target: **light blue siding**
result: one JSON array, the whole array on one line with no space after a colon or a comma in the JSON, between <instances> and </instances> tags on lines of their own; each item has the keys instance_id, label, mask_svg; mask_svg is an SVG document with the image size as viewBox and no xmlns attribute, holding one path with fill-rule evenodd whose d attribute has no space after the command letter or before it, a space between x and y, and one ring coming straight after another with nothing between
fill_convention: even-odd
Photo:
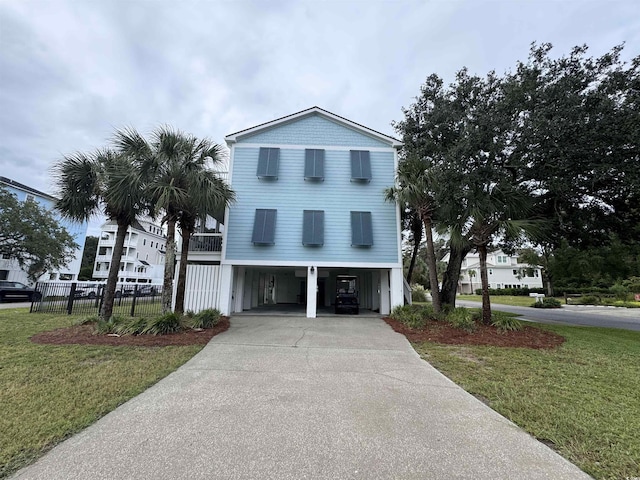
<instances>
[{"instance_id":1,"label":"light blue siding","mask_svg":"<svg viewBox=\"0 0 640 480\"><path fill-rule=\"evenodd\" d=\"M399 263L398 252L399 233L397 229L397 210L395 204L384 201L383 190L394 183L394 150L371 151L372 180L368 183L351 182L350 151L325 149L325 178L323 182L304 181L305 149L281 149L278 181L264 181L256 177L259 148L235 146L232 176L232 185L237 195L237 202L230 208L227 229L226 260L246 260L287 262L292 261L324 262ZM277 209L275 246L258 246L251 243L256 208ZM324 210L324 245L320 247L306 247L302 245L303 217L304 210ZM351 211L372 211L373 237L373 247L351 247ZM299 139L291 143L303 143ZM319 138L313 142L322 143Z\"/></svg>"},{"instance_id":2,"label":"light blue siding","mask_svg":"<svg viewBox=\"0 0 640 480\"><path fill-rule=\"evenodd\" d=\"M288 145L317 145L357 147L389 147L391 143L386 143L376 138L369 136L354 129L346 127L326 118L314 114L289 123L282 124L273 128L240 138L237 143Z\"/></svg>"}]
</instances>

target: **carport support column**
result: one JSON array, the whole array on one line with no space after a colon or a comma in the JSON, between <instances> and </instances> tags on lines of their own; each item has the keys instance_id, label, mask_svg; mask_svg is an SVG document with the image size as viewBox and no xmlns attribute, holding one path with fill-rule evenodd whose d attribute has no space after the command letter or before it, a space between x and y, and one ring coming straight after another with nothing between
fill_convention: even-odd
<instances>
[{"instance_id":1,"label":"carport support column","mask_svg":"<svg viewBox=\"0 0 640 480\"><path fill-rule=\"evenodd\" d=\"M403 272L401 268L392 268L390 271L390 299L391 303L390 308L391 310L397 306L401 306L404 305L404 291Z\"/></svg>"},{"instance_id":2,"label":"carport support column","mask_svg":"<svg viewBox=\"0 0 640 480\"><path fill-rule=\"evenodd\" d=\"M317 302L317 287L318 269L313 266L308 267L307 276L306 314L306 318L316 318Z\"/></svg>"},{"instance_id":3,"label":"carport support column","mask_svg":"<svg viewBox=\"0 0 640 480\"><path fill-rule=\"evenodd\" d=\"M381 269L380 272L380 314L384 315L388 315L390 312L390 300L389 269Z\"/></svg>"},{"instance_id":4,"label":"carport support column","mask_svg":"<svg viewBox=\"0 0 640 480\"><path fill-rule=\"evenodd\" d=\"M232 294L233 286L232 284L233 280L233 266L228 264L221 265L219 306L218 307L222 315L230 315L231 311Z\"/></svg>"}]
</instances>

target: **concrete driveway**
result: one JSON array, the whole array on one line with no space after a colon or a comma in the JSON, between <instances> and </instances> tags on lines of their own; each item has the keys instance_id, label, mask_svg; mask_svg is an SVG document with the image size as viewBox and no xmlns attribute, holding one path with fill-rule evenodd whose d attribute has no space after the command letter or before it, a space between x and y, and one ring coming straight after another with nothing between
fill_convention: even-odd
<instances>
[{"instance_id":1,"label":"concrete driveway","mask_svg":"<svg viewBox=\"0 0 640 480\"><path fill-rule=\"evenodd\" d=\"M214 338L197 356L165 379L56 448L32 466L17 473L19 479L332 479L462 479L577 479L590 477L460 388L419 358L404 337L394 332L379 318L340 317L324 318L241 316L233 318L231 330Z\"/></svg>"}]
</instances>

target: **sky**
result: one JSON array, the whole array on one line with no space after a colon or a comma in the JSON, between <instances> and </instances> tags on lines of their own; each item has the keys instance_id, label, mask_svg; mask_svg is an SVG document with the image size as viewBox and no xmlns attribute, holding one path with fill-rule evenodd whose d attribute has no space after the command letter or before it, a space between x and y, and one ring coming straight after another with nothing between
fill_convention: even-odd
<instances>
[{"instance_id":1,"label":"sky","mask_svg":"<svg viewBox=\"0 0 640 480\"><path fill-rule=\"evenodd\" d=\"M65 155L105 147L116 128L133 127L145 135L160 125L170 125L180 130L224 144L224 136L316 105L380 132L395 135L391 123L402 119L402 107L409 107L428 75L435 73L449 83L462 66L481 76L492 70L503 73L526 59L532 42L550 42L557 57L569 53L573 46L587 44L591 55L599 56L625 41L624 60L640 55L640 0L510 0L366 1L71 0L0 0L0 175L54 195L51 167ZM91 222L89 234L97 234L100 218Z\"/></svg>"}]
</instances>

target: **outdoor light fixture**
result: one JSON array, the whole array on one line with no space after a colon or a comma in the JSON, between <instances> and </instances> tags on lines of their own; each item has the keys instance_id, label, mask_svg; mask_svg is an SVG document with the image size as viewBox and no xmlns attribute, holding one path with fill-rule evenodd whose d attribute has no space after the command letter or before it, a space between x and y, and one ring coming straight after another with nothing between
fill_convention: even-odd
<instances>
[{"instance_id":1,"label":"outdoor light fixture","mask_svg":"<svg viewBox=\"0 0 640 480\"><path fill-rule=\"evenodd\" d=\"M313 267L312 265L310 270L312 274L316 271L315 270L314 265Z\"/></svg>"}]
</instances>

